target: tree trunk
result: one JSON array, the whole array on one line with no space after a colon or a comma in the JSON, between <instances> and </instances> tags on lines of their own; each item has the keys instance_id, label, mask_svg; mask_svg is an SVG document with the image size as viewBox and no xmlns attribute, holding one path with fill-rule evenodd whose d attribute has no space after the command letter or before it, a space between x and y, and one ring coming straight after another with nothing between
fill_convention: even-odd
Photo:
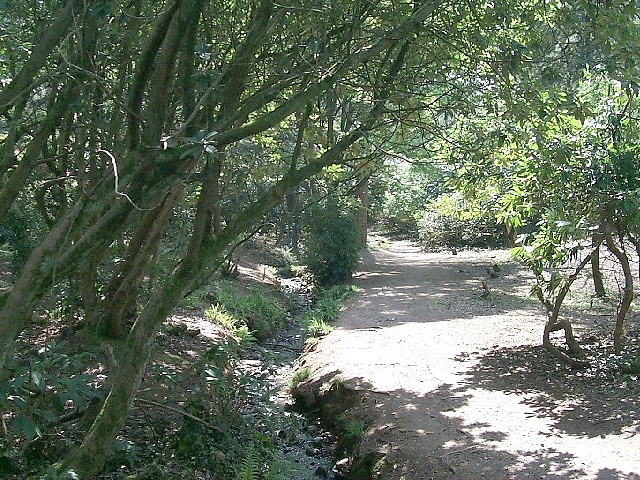
<instances>
[{"instance_id":1,"label":"tree trunk","mask_svg":"<svg viewBox=\"0 0 640 480\"><path fill-rule=\"evenodd\" d=\"M288 243L291 247L295 255L299 255L299 242L300 230L298 214L298 207L299 195L297 189L292 189L285 195L285 209L286 213L285 224L283 230L288 237ZM308 104L305 109L300 120L297 133L295 146L290 159L289 168L292 172L296 170L302 153L304 140L304 134L308 127L309 121L313 108L311 104Z\"/></svg>"},{"instance_id":2,"label":"tree trunk","mask_svg":"<svg viewBox=\"0 0 640 480\"><path fill-rule=\"evenodd\" d=\"M562 304L572 285L586 265L591 262L591 257L596 249L600 247L598 242L594 247L590 254L585 257L569 276L562 281L555 291L555 298L546 298L540 285L535 291L540 301L545 307L547 315L547 320L543 334L543 347L550 353L557 358L560 362L573 368L584 368L589 366L589 362L577 359L563 352L551 342L550 335L552 332L563 330L565 335L565 339L568 349L571 354L578 355L581 353L581 349L573 334L571 323L568 319L559 319L560 311ZM545 283L539 274L538 279L538 283Z\"/></svg>"},{"instance_id":3,"label":"tree trunk","mask_svg":"<svg viewBox=\"0 0 640 480\"><path fill-rule=\"evenodd\" d=\"M600 267L600 248L595 248L591 260L591 267L595 293L599 297L606 297L606 291L603 280L603 276ZM595 235L594 236L591 241L595 244L598 242ZM599 243L603 243L601 239Z\"/></svg>"},{"instance_id":4,"label":"tree trunk","mask_svg":"<svg viewBox=\"0 0 640 480\"><path fill-rule=\"evenodd\" d=\"M369 180L370 176L368 173L363 179L359 181L355 188L355 196L358 201L358 207L356 213L356 219L358 227L361 244L366 246L368 231L368 216L369 202L368 198L369 188Z\"/></svg>"},{"instance_id":5,"label":"tree trunk","mask_svg":"<svg viewBox=\"0 0 640 480\"><path fill-rule=\"evenodd\" d=\"M624 321L633 299L634 286L633 281L633 277L628 256L624 248L624 243L622 237L620 240L620 248L616 243L611 232L613 227L609 225L605 232L605 242L607 247L617 259L623 270L625 281L625 285L623 288L623 294L617 309L616 322L613 334L614 342L614 349L617 355L621 353L622 345L622 341L624 330Z\"/></svg>"},{"instance_id":6,"label":"tree trunk","mask_svg":"<svg viewBox=\"0 0 640 480\"><path fill-rule=\"evenodd\" d=\"M71 452L67 458L56 466L59 472L66 472L72 470L82 479L90 479L97 475L103 467L104 463L116 437L124 425L134 398L134 394L140 384L154 341L158 328L180 298L190 274L183 267L162 285L138 317L128 336L121 362L103 407L80 446Z\"/></svg>"},{"instance_id":7,"label":"tree trunk","mask_svg":"<svg viewBox=\"0 0 640 480\"><path fill-rule=\"evenodd\" d=\"M589 362L577 359L566 354L553 344L550 339L550 334L555 331L564 330L566 342L569 346L569 351L573 353L580 350L579 346L573 335L571 324L568 320L557 321L555 322L549 320L545 325L543 337L543 347L550 353L557 358L560 362L573 368L585 368L589 366Z\"/></svg>"}]
</instances>

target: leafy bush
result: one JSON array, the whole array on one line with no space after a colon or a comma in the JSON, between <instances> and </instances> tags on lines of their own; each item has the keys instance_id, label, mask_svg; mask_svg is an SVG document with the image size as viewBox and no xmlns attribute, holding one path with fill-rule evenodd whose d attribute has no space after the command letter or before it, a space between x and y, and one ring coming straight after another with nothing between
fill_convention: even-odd
<instances>
[{"instance_id":1,"label":"leafy bush","mask_svg":"<svg viewBox=\"0 0 640 480\"><path fill-rule=\"evenodd\" d=\"M2 426L6 434L0 441L0 474L9 473L41 468L45 464L58 459L62 449L73 445L74 440L58 427L63 419L72 417L85 410L97 401L103 399L102 393L95 386L97 377L84 373L94 355L91 351L80 354L65 353L68 349L65 342L49 341L30 358L24 355L12 373L0 386L0 413L3 417ZM67 479L78 478L69 473L54 476L49 470L44 478Z\"/></svg>"},{"instance_id":2,"label":"leafy bush","mask_svg":"<svg viewBox=\"0 0 640 480\"><path fill-rule=\"evenodd\" d=\"M428 204L419 224L419 236L420 242L427 250L437 250L445 248L462 248L466 247L485 248L503 246L507 244L506 232L502 226L497 223L490 198L478 203L470 204L458 193L440 195L438 199Z\"/></svg>"},{"instance_id":3,"label":"leafy bush","mask_svg":"<svg viewBox=\"0 0 640 480\"><path fill-rule=\"evenodd\" d=\"M285 471L288 466L278 457L273 440L278 436L274 433L290 424L292 418L283 416L281 411L270 402L271 388L268 380L273 373L269 366L253 367L242 367L237 347L233 342L223 342L209 349L198 365L199 382L186 405L186 412L203 421L197 422L187 416L175 439L179 457L209 470L214 478L242 479L261 478L291 478L287 476L279 477L275 473Z\"/></svg>"},{"instance_id":4,"label":"leafy bush","mask_svg":"<svg viewBox=\"0 0 640 480\"><path fill-rule=\"evenodd\" d=\"M56 343L50 340L27 365L20 365L14 373L4 384L0 385L0 411L7 412L13 434L31 440L42 435L47 425L58 422L63 415L69 412L70 408L81 409L94 399L102 399L102 394L92 385L95 381L95 376L83 373L87 357L80 355L72 356L61 352L65 342Z\"/></svg>"},{"instance_id":5,"label":"leafy bush","mask_svg":"<svg viewBox=\"0 0 640 480\"><path fill-rule=\"evenodd\" d=\"M359 262L359 252L363 246L361 241L357 222L352 208L335 198L331 197L324 202L310 209L306 222L305 234L306 264L318 283L323 286L333 285L350 279Z\"/></svg>"},{"instance_id":6,"label":"leafy bush","mask_svg":"<svg viewBox=\"0 0 640 480\"><path fill-rule=\"evenodd\" d=\"M236 333L239 337L243 336L250 340L249 334L260 340L268 338L274 330L282 326L286 317L286 312L277 299L268 295L258 287L249 287L249 294L240 294L237 288L227 283L221 283L215 294L218 303L205 311L206 316Z\"/></svg>"}]
</instances>

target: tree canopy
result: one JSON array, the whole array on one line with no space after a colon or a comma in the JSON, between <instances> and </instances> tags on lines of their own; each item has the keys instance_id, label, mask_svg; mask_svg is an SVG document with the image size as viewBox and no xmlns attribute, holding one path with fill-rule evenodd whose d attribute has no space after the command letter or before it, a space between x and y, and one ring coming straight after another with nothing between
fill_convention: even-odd
<instances>
[{"instance_id":1,"label":"tree canopy","mask_svg":"<svg viewBox=\"0 0 640 480\"><path fill-rule=\"evenodd\" d=\"M73 470L82 478L95 477L127 416L158 328L183 296L221 265L230 248L265 224L278 224L281 235L296 238L301 192L319 193L319 185L342 185L363 200L368 184L393 160L408 160L424 171L430 168L465 193L489 190L500 218L513 233L537 221L541 227L522 238L521 254L539 274L540 290L556 295L559 284L542 274L545 268L554 269L574 253L606 244L624 264L624 238L639 246L638 223L638 14L636 3L612 0L457 2L445 0L263 0L185 1L48 0L39 2L0 1L0 225L14 248L15 278L0 296L0 369L3 379L11 375L15 341L45 297L59 299L78 294L83 328L101 335L126 338L119 368L113 373L104 406L81 444L56 466L59 472ZM158 266L158 251L173 250L174 261Z\"/></svg>"}]
</instances>

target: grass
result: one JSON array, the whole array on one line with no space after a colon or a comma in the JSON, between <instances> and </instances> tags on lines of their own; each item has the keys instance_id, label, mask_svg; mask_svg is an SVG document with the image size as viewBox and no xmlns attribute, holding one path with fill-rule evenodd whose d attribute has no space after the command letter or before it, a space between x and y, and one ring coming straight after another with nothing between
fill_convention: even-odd
<instances>
[{"instance_id":1,"label":"grass","mask_svg":"<svg viewBox=\"0 0 640 480\"><path fill-rule=\"evenodd\" d=\"M295 388L301 382L311 377L312 371L309 367L302 367L295 372L290 381L288 385L292 388Z\"/></svg>"},{"instance_id":2,"label":"grass","mask_svg":"<svg viewBox=\"0 0 640 480\"><path fill-rule=\"evenodd\" d=\"M300 321L304 328L308 340L312 341L326 335L331 332L333 328L330 323L336 320L339 316L341 311L342 305L347 298L357 291L357 287L350 285L340 285L325 289L317 289L317 299L313 307L301 317Z\"/></svg>"},{"instance_id":3,"label":"grass","mask_svg":"<svg viewBox=\"0 0 640 480\"><path fill-rule=\"evenodd\" d=\"M345 425L345 435L347 440L356 441L360 439L364 433L366 426L365 420L352 420Z\"/></svg>"}]
</instances>

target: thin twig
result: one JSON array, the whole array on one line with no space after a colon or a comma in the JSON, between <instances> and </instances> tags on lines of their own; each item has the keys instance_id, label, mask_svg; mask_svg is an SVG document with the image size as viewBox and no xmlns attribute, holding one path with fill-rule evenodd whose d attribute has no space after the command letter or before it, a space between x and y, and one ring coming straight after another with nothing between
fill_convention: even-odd
<instances>
[{"instance_id":1,"label":"thin twig","mask_svg":"<svg viewBox=\"0 0 640 480\"><path fill-rule=\"evenodd\" d=\"M114 190L116 194L125 198L136 210L141 211L149 211L153 209L144 209L138 206L126 193L119 191L119 177L118 170L115 157L108 151L103 149L97 149L98 152L106 154L109 158L111 162L114 174Z\"/></svg>"},{"instance_id":2,"label":"thin twig","mask_svg":"<svg viewBox=\"0 0 640 480\"><path fill-rule=\"evenodd\" d=\"M155 406L169 411L183 415L207 427L220 433L223 433L219 428L213 425L205 420L195 416L181 409L149 400L144 399L140 398L136 398L134 402L138 402L146 404Z\"/></svg>"}]
</instances>

